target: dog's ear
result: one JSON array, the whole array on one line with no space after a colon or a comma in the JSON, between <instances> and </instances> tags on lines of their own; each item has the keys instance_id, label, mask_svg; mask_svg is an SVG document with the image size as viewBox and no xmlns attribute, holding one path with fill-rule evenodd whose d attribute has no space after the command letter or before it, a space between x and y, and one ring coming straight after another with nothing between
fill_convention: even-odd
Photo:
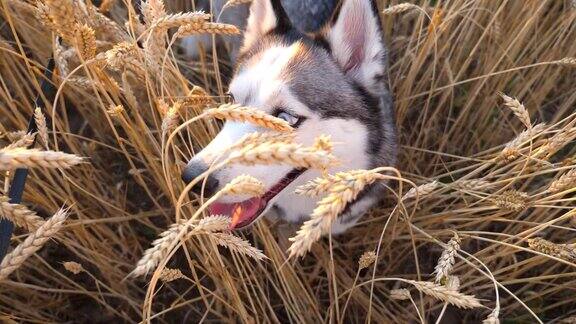
<instances>
[{"instance_id":1,"label":"dog's ear","mask_svg":"<svg viewBox=\"0 0 576 324\"><path fill-rule=\"evenodd\" d=\"M290 21L286 13L279 0L253 0L250 9L250 13L247 24L247 28L244 37L243 49L249 49L256 41L259 38L270 32L284 33L288 31L292 28Z\"/></svg>"},{"instance_id":2,"label":"dog's ear","mask_svg":"<svg viewBox=\"0 0 576 324\"><path fill-rule=\"evenodd\" d=\"M334 18L330 24L323 29L322 33L329 44L334 58L344 71L348 75L372 92L377 92L376 84L384 75L386 68L386 49L383 43L378 18L375 13L371 0L343 0L339 13Z\"/></svg>"}]
</instances>

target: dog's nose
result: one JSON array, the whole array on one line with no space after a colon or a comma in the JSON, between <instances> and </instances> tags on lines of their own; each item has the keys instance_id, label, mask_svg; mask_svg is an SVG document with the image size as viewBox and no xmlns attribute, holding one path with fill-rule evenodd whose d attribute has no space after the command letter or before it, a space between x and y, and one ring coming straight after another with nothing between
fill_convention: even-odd
<instances>
[{"instance_id":1,"label":"dog's nose","mask_svg":"<svg viewBox=\"0 0 576 324\"><path fill-rule=\"evenodd\" d=\"M195 161L191 161L184 169L182 173L182 180L187 184L191 182L206 171L208 170L208 166L202 162ZM209 197L213 195L217 190L219 185L219 181L211 174L207 178L199 181L192 189L193 192L200 195L204 186L204 196Z\"/></svg>"}]
</instances>

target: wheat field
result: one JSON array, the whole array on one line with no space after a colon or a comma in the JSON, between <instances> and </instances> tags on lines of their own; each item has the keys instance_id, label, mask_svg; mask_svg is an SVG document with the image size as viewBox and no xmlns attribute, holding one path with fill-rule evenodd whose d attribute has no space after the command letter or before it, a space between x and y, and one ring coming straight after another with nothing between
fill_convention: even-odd
<instances>
[{"instance_id":1,"label":"wheat field","mask_svg":"<svg viewBox=\"0 0 576 324\"><path fill-rule=\"evenodd\" d=\"M204 216L205 208L220 195L232 193L259 196L265 189L258 178L240 176L209 200L188 194L193 184L186 185L179 179L184 164L216 135L222 120L242 120L269 128L275 132L249 135L229 149L227 163L285 164L322 169L334 162L330 138L319 137L311 148L293 142L288 124L251 108L228 104L225 93L232 69L228 56L217 47L190 61L179 47L181 37L197 34L240 34L238 27L214 22L215 17L196 11L193 1L143 0L141 15L128 0L0 0L0 218L16 224L7 255L0 265L0 319L8 323L73 322L108 323L112 322L351 323L576 323L576 2L568 0L465 0L377 1L391 61L389 79L394 97L401 146L398 166L328 175L300 188L298 194L324 196L310 221L301 226L263 219L248 231L228 232L229 217ZM390 190L381 204L367 213L356 227L339 236L323 235L347 204L365 185L387 179ZM34 103L50 56L55 59L54 98L39 97L46 109L37 109ZM11 203L7 197L15 168L30 168L22 204ZM31 116L39 127L35 134L25 134Z\"/></svg>"}]
</instances>

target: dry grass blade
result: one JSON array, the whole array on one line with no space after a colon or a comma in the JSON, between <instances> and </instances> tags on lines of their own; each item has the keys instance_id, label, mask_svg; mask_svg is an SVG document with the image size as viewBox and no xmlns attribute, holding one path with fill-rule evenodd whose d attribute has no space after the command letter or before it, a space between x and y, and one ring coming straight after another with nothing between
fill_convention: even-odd
<instances>
[{"instance_id":1,"label":"dry grass blade","mask_svg":"<svg viewBox=\"0 0 576 324\"><path fill-rule=\"evenodd\" d=\"M512 111L519 119L524 125L527 129L531 128L531 123L529 114L527 110L523 104L515 98L510 97L504 94L501 94L502 99L503 98L505 106L506 106L512 110Z\"/></svg>"},{"instance_id":2,"label":"dry grass blade","mask_svg":"<svg viewBox=\"0 0 576 324\"><path fill-rule=\"evenodd\" d=\"M290 132L294 130L285 120L275 117L255 108L242 106L237 104L225 104L219 107L206 110L204 114L208 117L213 117L219 119L224 119L241 122L247 122L273 130L280 132Z\"/></svg>"},{"instance_id":3,"label":"dry grass blade","mask_svg":"<svg viewBox=\"0 0 576 324\"><path fill-rule=\"evenodd\" d=\"M74 155L61 152L49 151L41 151L34 149L14 149L10 150L0 150L0 170L10 170L20 168L31 168L35 167L54 168L69 168L83 162L83 158Z\"/></svg>"},{"instance_id":4,"label":"dry grass blade","mask_svg":"<svg viewBox=\"0 0 576 324\"><path fill-rule=\"evenodd\" d=\"M467 309L483 307L475 296L467 295L461 293L455 290L431 282L419 281L408 280L405 281L411 284L417 289L423 293L427 295L457 307Z\"/></svg>"},{"instance_id":5,"label":"dry grass blade","mask_svg":"<svg viewBox=\"0 0 576 324\"><path fill-rule=\"evenodd\" d=\"M5 197L0 197L0 219L5 219L10 221L19 227L23 228L29 232L37 230L41 225L45 223L44 219L36 215L36 213L30 210L26 207L22 205L9 203L9 199Z\"/></svg>"},{"instance_id":6,"label":"dry grass blade","mask_svg":"<svg viewBox=\"0 0 576 324\"><path fill-rule=\"evenodd\" d=\"M223 246L234 252L246 255L257 260L261 260L268 259L268 257L262 253L262 251L254 247L248 242L238 237L231 234L225 233L212 233L209 237L213 238L218 245Z\"/></svg>"},{"instance_id":7,"label":"dry grass blade","mask_svg":"<svg viewBox=\"0 0 576 324\"><path fill-rule=\"evenodd\" d=\"M60 230L67 217L67 210L61 209L43 224L34 232L29 235L23 242L14 249L11 253L7 254L0 265L0 280L4 280L24 263L24 261L35 253L52 237Z\"/></svg>"},{"instance_id":8,"label":"dry grass blade","mask_svg":"<svg viewBox=\"0 0 576 324\"><path fill-rule=\"evenodd\" d=\"M46 118L42 111L41 107L36 107L34 113L34 117L37 128L39 137L42 143L45 148L48 148L48 142L49 144L48 135L48 130Z\"/></svg>"}]
</instances>

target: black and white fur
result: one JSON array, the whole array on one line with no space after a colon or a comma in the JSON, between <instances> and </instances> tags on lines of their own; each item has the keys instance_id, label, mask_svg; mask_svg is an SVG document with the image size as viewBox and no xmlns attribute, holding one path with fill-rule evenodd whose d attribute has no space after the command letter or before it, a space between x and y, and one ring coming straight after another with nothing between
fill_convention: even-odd
<instances>
[{"instance_id":1,"label":"black and white fur","mask_svg":"<svg viewBox=\"0 0 576 324\"><path fill-rule=\"evenodd\" d=\"M342 164L328 171L332 173L344 170L368 169L380 166L391 166L395 164L397 148L392 99L385 80L387 73L387 51L381 36L378 17L370 0L344 0L336 14L319 32L306 34L295 28L278 0L253 0L242 47L238 56L235 74L228 89L237 103L258 108L273 115L283 112L300 117L296 129L296 141L310 146L320 134L330 135L335 145L334 152ZM289 185L271 201L266 210L290 222L298 222L308 219L318 200L293 194L295 188L321 175L318 171L308 170ZM248 133L263 130L251 124L226 122L218 136L188 163L182 177L188 182L206 169L220 152ZM252 166L230 165L211 176L206 185L213 193L240 174L249 174L261 180L270 189L293 169L286 165L266 165ZM350 205L333 226L332 232L338 234L353 226L362 215L382 198L383 187L373 186L366 190ZM222 202L229 203L240 201L247 197L223 197Z\"/></svg>"}]
</instances>

